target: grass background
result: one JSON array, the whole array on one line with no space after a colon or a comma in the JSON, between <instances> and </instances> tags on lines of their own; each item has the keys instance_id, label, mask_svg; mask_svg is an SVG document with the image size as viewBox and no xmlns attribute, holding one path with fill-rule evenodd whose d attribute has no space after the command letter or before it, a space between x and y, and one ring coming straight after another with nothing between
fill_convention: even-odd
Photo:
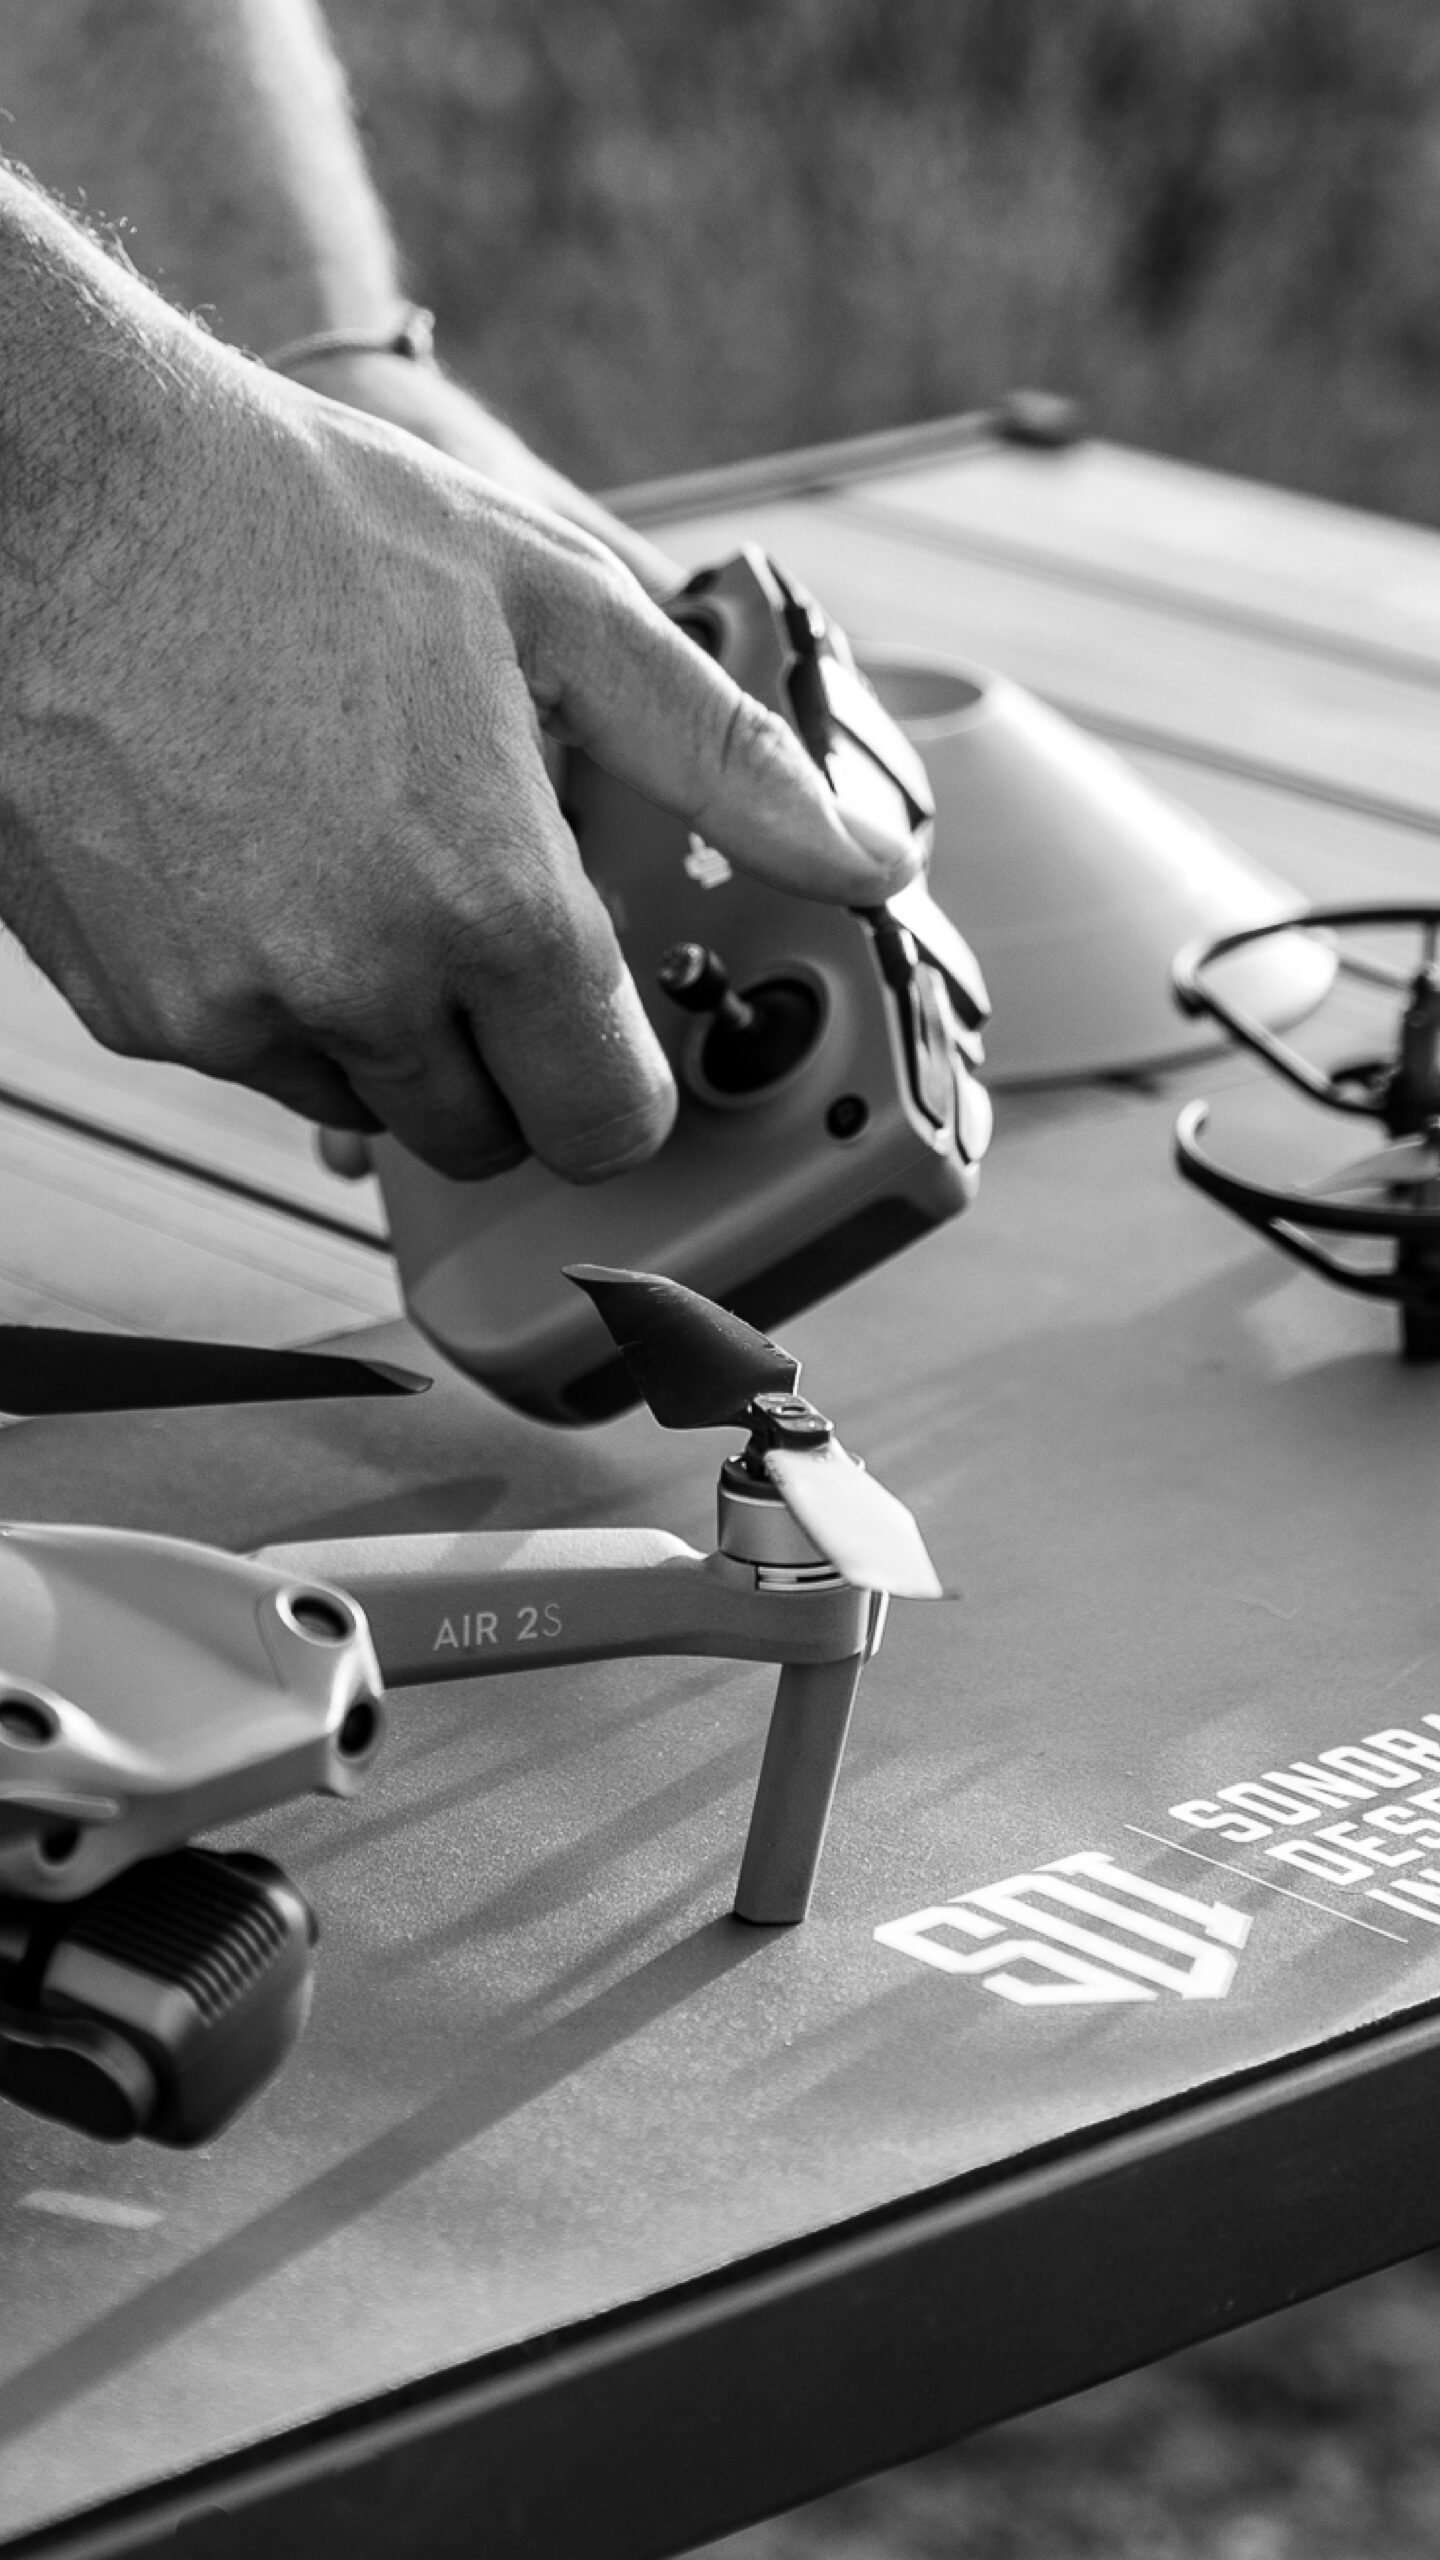
<instances>
[{"instance_id":1,"label":"grass background","mask_svg":"<svg viewBox=\"0 0 1440 2560\"><path fill-rule=\"evenodd\" d=\"M1078 393L1097 433L1430 522L1440 522L1440 11L1431 0L405 0L328 0L417 294L436 307L448 360L581 480L600 485L946 413L1027 382ZM1434 2560L1440 2549L1440 2259L1417 2261L716 2545L710 2560L1251 2560Z\"/></svg>"},{"instance_id":2,"label":"grass background","mask_svg":"<svg viewBox=\"0 0 1440 2560\"><path fill-rule=\"evenodd\" d=\"M612 482L962 409L1022 382L1081 394L1097 432L1432 521L1440 520L1440 13L1430 0L404 0L329 0L381 177L422 297L436 305L449 358L582 480Z\"/></svg>"},{"instance_id":3,"label":"grass background","mask_svg":"<svg viewBox=\"0 0 1440 2560\"><path fill-rule=\"evenodd\" d=\"M1433 2560L1440 2547L1440 2265L1427 2257L1022 2419L709 2547L704 2560Z\"/></svg>"}]
</instances>

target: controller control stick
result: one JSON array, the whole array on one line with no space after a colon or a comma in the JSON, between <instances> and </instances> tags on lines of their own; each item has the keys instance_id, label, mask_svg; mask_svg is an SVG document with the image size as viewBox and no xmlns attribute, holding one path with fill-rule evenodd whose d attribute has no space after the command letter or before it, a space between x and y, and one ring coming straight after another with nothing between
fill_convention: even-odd
<instances>
[{"instance_id":1,"label":"controller control stick","mask_svg":"<svg viewBox=\"0 0 1440 2560\"><path fill-rule=\"evenodd\" d=\"M683 1010L710 1017L710 1027L699 1050L698 1065L705 1088L731 1099L759 1093L778 1082L800 1064L813 1047L822 1023L820 993L805 979L785 975L762 981L741 995L732 989L725 965L712 949L686 940L670 947L663 955L656 974L663 991Z\"/></svg>"}]
</instances>

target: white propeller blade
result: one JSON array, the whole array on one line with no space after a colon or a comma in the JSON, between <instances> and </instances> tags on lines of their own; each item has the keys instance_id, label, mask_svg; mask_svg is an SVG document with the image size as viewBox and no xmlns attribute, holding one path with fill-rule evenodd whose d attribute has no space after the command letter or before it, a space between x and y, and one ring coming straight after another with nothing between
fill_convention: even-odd
<instances>
[{"instance_id":1,"label":"white propeller blade","mask_svg":"<svg viewBox=\"0 0 1440 2560\"><path fill-rule=\"evenodd\" d=\"M1357 1191L1409 1189L1432 1181L1440 1182L1440 1148L1430 1136L1413 1135L1305 1186L1308 1195L1319 1198L1343 1197Z\"/></svg>"},{"instance_id":2,"label":"white propeller blade","mask_svg":"<svg viewBox=\"0 0 1440 2560\"><path fill-rule=\"evenodd\" d=\"M858 1588L918 1599L941 1599L945 1594L912 1514L834 1440L813 1449L780 1449L767 1452L764 1468L800 1527L847 1582Z\"/></svg>"}]
</instances>

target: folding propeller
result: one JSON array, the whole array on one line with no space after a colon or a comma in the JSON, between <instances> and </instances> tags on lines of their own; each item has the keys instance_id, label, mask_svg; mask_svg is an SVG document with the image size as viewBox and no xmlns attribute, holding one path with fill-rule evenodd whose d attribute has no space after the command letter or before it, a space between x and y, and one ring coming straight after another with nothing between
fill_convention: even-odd
<instances>
[{"instance_id":1,"label":"folding propeller","mask_svg":"<svg viewBox=\"0 0 1440 2560\"><path fill-rule=\"evenodd\" d=\"M749 1474L772 1485L803 1534L845 1580L857 1588L919 1599L945 1596L913 1515L842 1448L829 1421L797 1392L801 1362L759 1331L690 1289L660 1275L576 1264L566 1274L592 1298L655 1420L671 1430L745 1425L752 1436L740 1462Z\"/></svg>"},{"instance_id":2,"label":"folding propeller","mask_svg":"<svg viewBox=\"0 0 1440 2560\"><path fill-rule=\"evenodd\" d=\"M0 1412L28 1416L415 1393L429 1386L429 1378L383 1362L338 1355L24 1325L0 1325Z\"/></svg>"},{"instance_id":3,"label":"folding propeller","mask_svg":"<svg viewBox=\"0 0 1440 2560\"><path fill-rule=\"evenodd\" d=\"M1358 1193L1395 1191L1420 1188L1431 1182L1440 1182L1440 1141L1430 1133L1410 1135L1332 1174L1304 1186L1314 1198L1346 1198Z\"/></svg>"},{"instance_id":4,"label":"folding propeller","mask_svg":"<svg viewBox=\"0 0 1440 2560\"><path fill-rule=\"evenodd\" d=\"M743 1320L666 1276L587 1265L566 1266L566 1276L586 1292L609 1330L655 1420L669 1429L706 1428L746 1422L753 1397L764 1392L795 1393L802 1364Z\"/></svg>"}]
</instances>

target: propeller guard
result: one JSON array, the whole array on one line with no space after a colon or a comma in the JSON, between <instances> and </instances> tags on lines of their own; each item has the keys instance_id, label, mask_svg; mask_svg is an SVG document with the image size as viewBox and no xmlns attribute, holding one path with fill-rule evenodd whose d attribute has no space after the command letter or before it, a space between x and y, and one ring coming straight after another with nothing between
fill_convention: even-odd
<instances>
[{"instance_id":1,"label":"propeller guard","mask_svg":"<svg viewBox=\"0 0 1440 2560\"><path fill-rule=\"evenodd\" d=\"M1440 904L1385 904L1316 906L1272 923L1246 928L1183 949L1173 965L1173 987L1177 1006L1190 1017L1206 1014L1308 1098L1338 1113L1378 1121L1394 1139L1422 1145L1440 1136L1440 975L1435 964L1440 938ZM1326 1195L1320 1190L1269 1186L1222 1167L1201 1145L1209 1105L1194 1100L1180 1114L1173 1143L1180 1176L1253 1228L1286 1255L1351 1293L1400 1305L1404 1354L1411 1359L1440 1359L1440 1159L1430 1206L1416 1203L1412 1190L1430 1191L1430 1181L1388 1184L1378 1168L1371 1179L1375 1197L1369 1204ZM1406 972L1337 948L1337 975L1394 989L1405 1001L1399 1046L1394 1056L1360 1058L1328 1071L1304 1057L1263 1024L1230 1004L1209 981L1207 973L1224 958L1269 935L1306 930L1329 933L1410 925L1421 933L1424 951L1418 970ZM1396 1250L1388 1266L1361 1268L1319 1241L1324 1236L1391 1240Z\"/></svg>"},{"instance_id":2,"label":"propeller guard","mask_svg":"<svg viewBox=\"0 0 1440 2560\"><path fill-rule=\"evenodd\" d=\"M1367 1237L1384 1236L1425 1244L1440 1257L1440 1210L1412 1210L1398 1196L1393 1207L1373 1210L1346 1207L1299 1190L1272 1189L1223 1169L1197 1143L1208 1119L1208 1104L1196 1100L1183 1109L1175 1130L1175 1158L1180 1175L1275 1243L1279 1248L1350 1290L1369 1296L1431 1307L1440 1317L1440 1268L1430 1277L1400 1271L1362 1271L1343 1262L1295 1230L1310 1229Z\"/></svg>"}]
</instances>

